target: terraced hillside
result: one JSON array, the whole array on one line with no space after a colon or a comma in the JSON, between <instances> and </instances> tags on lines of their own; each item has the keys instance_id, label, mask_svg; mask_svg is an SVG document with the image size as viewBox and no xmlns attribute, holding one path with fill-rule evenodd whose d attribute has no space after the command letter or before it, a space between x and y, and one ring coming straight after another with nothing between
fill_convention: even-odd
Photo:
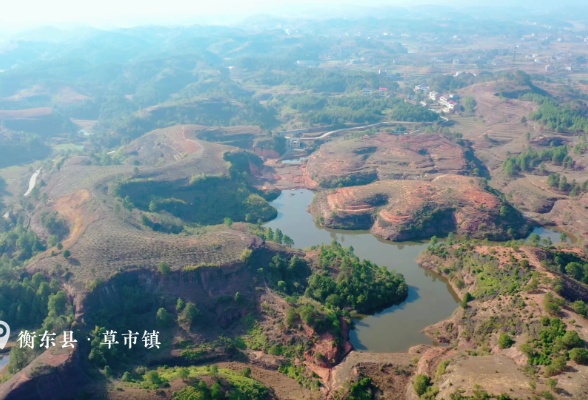
<instances>
[{"instance_id":1,"label":"terraced hillside","mask_svg":"<svg viewBox=\"0 0 588 400\"><path fill-rule=\"evenodd\" d=\"M522 236L527 232L528 228L520 214L493 194L483 189L479 179L456 175L441 175L431 181L403 180L378 181L368 185L343 188L319 193L311 206L311 210L317 222L327 227L349 229L371 229L373 234L387 240L405 240L453 232L461 234L468 234L476 238L505 239Z\"/></svg>"},{"instance_id":2,"label":"terraced hillside","mask_svg":"<svg viewBox=\"0 0 588 400\"><path fill-rule=\"evenodd\" d=\"M320 150L311 155L308 160L308 172L310 177L324 187L336 187L366 184L378 180L415 178L428 174L463 174L466 170L468 165L464 149L457 143L441 134L393 135L381 133L376 136L366 136L357 139L342 141L334 141L321 146Z\"/></svg>"},{"instance_id":3,"label":"terraced hillside","mask_svg":"<svg viewBox=\"0 0 588 400\"><path fill-rule=\"evenodd\" d=\"M197 191L203 177L214 176L220 190L222 185L236 185L247 191L246 183L235 183L230 172L237 167L223 159L223 155L232 149L225 146L184 138L184 127L171 131L155 132L130 145L139 154L128 159L126 165L93 166L89 157L71 157L60 168L42 175L48 186L42 190L47 194L48 203L39 205L32 215L32 226L42 238L50 235L40 222L45 212L57 212L58 218L66 221L70 232L60 240L71 255L67 258L55 247L49 249L26 267L32 273L41 271L48 275L66 276L72 293L79 305L95 283L107 281L117 274L138 269L155 270L160 263L167 262L174 271L190 265L230 265L238 261L244 249L261 247L261 242L258 237L224 227L194 235L173 235L157 232L162 220L181 225L182 221L165 212L165 205L160 209L149 209L150 197L139 198L136 193L162 186L167 187L167 192L154 197L165 204L166 194L169 198L186 186ZM164 144L163 166L134 166L132 159L149 160L150 156L142 157L144 147L156 142ZM229 208L234 204L220 203L218 214L224 216L222 204ZM124 197L116 197L116 190L124 191ZM207 196L212 199L217 193L213 191ZM260 196L256 200L269 206ZM243 166L248 171L249 164Z\"/></svg>"}]
</instances>

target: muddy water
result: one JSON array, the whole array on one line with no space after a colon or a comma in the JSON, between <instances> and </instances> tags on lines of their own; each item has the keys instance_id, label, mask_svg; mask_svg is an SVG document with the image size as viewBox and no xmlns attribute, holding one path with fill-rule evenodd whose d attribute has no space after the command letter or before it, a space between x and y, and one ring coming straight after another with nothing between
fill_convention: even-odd
<instances>
[{"instance_id":1,"label":"muddy water","mask_svg":"<svg viewBox=\"0 0 588 400\"><path fill-rule=\"evenodd\" d=\"M428 241L418 242L386 242L378 239L367 231L350 231L326 229L316 225L307 209L314 195L310 190L286 190L272 203L278 210L278 217L264 226L274 229L278 228L293 239L297 248L305 248L323 243L327 244L335 240L347 247L352 245L357 256L398 271L403 274L409 287L408 299L400 305L391 307L373 315L367 316L358 321L355 328L351 333L351 340L355 349L377 352L406 352L410 346L418 344L433 344L432 340L420 332L422 329L449 317L457 307L459 300L445 279L434 273L419 267L415 262L416 257L428 246ZM559 234L544 228L539 228L533 232L538 233L541 237L552 236L553 241Z\"/></svg>"}]
</instances>

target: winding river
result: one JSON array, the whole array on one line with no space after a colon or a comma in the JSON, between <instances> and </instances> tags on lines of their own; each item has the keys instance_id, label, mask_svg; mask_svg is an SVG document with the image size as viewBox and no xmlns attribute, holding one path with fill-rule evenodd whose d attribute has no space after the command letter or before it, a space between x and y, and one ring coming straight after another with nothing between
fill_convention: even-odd
<instances>
[{"instance_id":1,"label":"winding river","mask_svg":"<svg viewBox=\"0 0 588 400\"><path fill-rule=\"evenodd\" d=\"M305 248L323 243L327 244L335 240L347 247L352 245L356 255L403 274L409 287L408 299L402 304L388 308L376 314L364 317L356 323L356 327L350 334L355 349L376 352L406 352L410 346L418 344L434 344L430 338L421 333L422 329L449 317L457 307L459 299L447 283L445 279L434 273L419 267L415 261L419 253L428 246L428 241L395 243L380 240L367 231L353 231L326 229L316 225L311 215L307 210L314 196L313 191L300 190L286 190L272 203L278 210L277 218L264 225L273 229L278 228L293 239L297 248ZM559 233L545 228L537 228L534 232L543 237L550 237L554 243L559 241Z\"/></svg>"}]
</instances>

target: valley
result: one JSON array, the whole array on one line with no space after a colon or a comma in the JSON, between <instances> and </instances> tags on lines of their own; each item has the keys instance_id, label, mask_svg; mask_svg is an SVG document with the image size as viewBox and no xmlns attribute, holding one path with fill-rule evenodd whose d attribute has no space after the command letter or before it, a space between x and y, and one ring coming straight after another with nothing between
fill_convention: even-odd
<instances>
[{"instance_id":1,"label":"valley","mask_svg":"<svg viewBox=\"0 0 588 400\"><path fill-rule=\"evenodd\" d=\"M0 400L46 399L299 400L574 400L588 397L588 79L584 27L571 31L569 14L550 14L534 25L505 15L481 15L475 10L463 10L459 24L447 8L433 6L426 12L346 18L258 18L235 25L162 26L62 31L63 38L15 37L0 49L0 319L12 329L0 361Z\"/></svg>"}]
</instances>

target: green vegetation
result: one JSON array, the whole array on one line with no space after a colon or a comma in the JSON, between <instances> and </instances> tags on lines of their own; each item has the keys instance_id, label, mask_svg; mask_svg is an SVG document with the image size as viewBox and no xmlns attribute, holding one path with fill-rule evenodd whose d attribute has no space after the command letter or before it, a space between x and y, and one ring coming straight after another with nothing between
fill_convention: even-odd
<instances>
[{"instance_id":1,"label":"green vegetation","mask_svg":"<svg viewBox=\"0 0 588 400\"><path fill-rule=\"evenodd\" d=\"M160 368L156 370L146 371L144 367L140 367L133 371L124 373L123 380L129 386L147 390L156 389L170 386L169 382L180 379L189 385L174 393L173 400L264 400L269 398L269 391L262 383L240 373L227 369L219 368L215 365L197 367L193 366L188 367Z\"/></svg>"},{"instance_id":2,"label":"green vegetation","mask_svg":"<svg viewBox=\"0 0 588 400\"><path fill-rule=\"evenodd\" d=\"M425 375L420 374L415 377L415 380L413 386L415 390L415 391L419 396L423 396L427 391L428 388L431 384L430 378L426 375Z\"/></svg>"},{"instance_id":3,"label":"green vegetation","mask_svg":"<svg viewBox=\"0 0 588 400\"><path fill-rule=\"evenodd\" d=\"M551 318L543 317L542 322L543 328L525 344L520 346L520 350L528 356L528 361L530 365L546 365L545 372L546 376L553 376L563 372L566 368L567 360L569 356L569 352L576 348L583 348L583 344L576 331L567 331L565 325L560 319L555 317ZM578 354L582 350L578 350L573 353Z\"/></svg>"},{"instance_id":4,"label":"green vegetation","mask_svg":"<svg viewBox=\"0 0 588 400\"><path fill-rule=\"evenodd\" d=\"M531 274L522 262L513 262L509 264L500 265L498 258L490 254L483 254L471 251L476 247L471 243L464 239L456 242L446 243L440 243L435 246L429 246L427 253L439 257L443 260L454 260L450 266L443 266L441 272L457 282L463 279L462 275L469 272L475 276L475 289L472 294L476 298L482 299L488 297L493 297L503 294L513 295L524 290ZM516 240L502 244L505 246L518 245Z\"/></svg>"},{"instance_id":5,"label":"green vegetation","mask_svg":"<svg viewBox=\"0 0 588 400\"><path fill-rule=\"evenodd\" d=\"M266 201L258 191L250 187L247 183L251 164L260 165L261 161L255 154L243 151L226 152L223 157L226 162L230 176L216 176L198 175L193 177L190 182L160 181L145 179L128 179L117 183L113 190L113 194L122 199L124 207L126 202L130 208L136 207L141 210L156 213L159 217L167 214L187 222L210 225L223 223L226 217L233 221L245 221L247 215L250 220L269 220L277 216L277 210ZM169 224L169 230L165 230L165 225L154 222L145 215L142 219L143 224L151 227L155 230L159 230L178 233L173 222Z\"/></svg>"},{"instance_id":6,"label":"green vegetation","mask_svg":"<svg viewBox=\"0 0 588 400\"><path fill-rule=\"evenodd\" d=\"M430 110L407 103L398 98L337 97L329 97L326 104L322 110L318 111L311 111L304 115L303 119L310 124L340 125L347 123L374 123L383 119L387 114L390 120L418 122L432 122L438 120L438 115Z\"/></svg>"},{"instance_id":7,"label":"green vegetation","mask_svg":"<svg viewBox=\"0 0 588 400\"><path fill-rule=\"evenodd\" d=\"M510 335L506 333L502 333L499 338L498 343L500 348L503 349L510 348L514 343L514 342Z\"/></svg>"},{"instance_id":8,"label":"green vegetation","mask_svg":"<svg viewBox=\"0 0 588 400\"><path fill-rule=\"evenodd\" d=\"M33 134L24 132L0 133L0 169L9 166L43 159L49 155L51 150L44 142L40 136Z\"/></svg>"},{"instance_id":9,"label":"green vegetation","mask_svg":"<svg viewBox=\"0 0 588 400\"><path fill-rule=\"evenodd\" d=\"M514 156L509 156L504 162L502 166L505 172L509 176L513 176L520 172L527 172L532 171L546 161L551 162L557 165L573 166L573 160L568 155L568 146L556 146L539 151L539 152L532 148L530 148L524 152Z\"/></svg>"},{"instance_id":10,"label":"green vegetation","mask_svg":"<svg viewBox=\"0 0 588 400\"><path fill-rule=\"evenodd\" d=\"M561 104L552 98L535 94L527 94L521 99L534 101L540 104L539 108L529 115L529 119L543 124L549 129L558 132L588 132L588 117L586 117L588 109L584 103L580 101L574 101L568 104Z\"/></svg>"},{"instance_id":11,"label":"green vegetation","mask_svg":"<svg viewBox=\"0 0 588 400\"><path fill-rule=\"evenodd\" d=\"M477 104L474 98L470 96L466 96L468 97L464 97L463 102L464 107L466 111L466 112L473 113Z\"/></svg>"},{"instance_id":12,"label":"green vegetation","mask_svg":"<svg viewBox=\"0 0 588 400\"><path fill-rule=\"evenodd\" d=\"M386 87L393 91L398 85L395 81L383 75L374 73L353 71L349 72L329 71L319 68L309 68L286 74L276 73L269 71L263 71L259 73L254 78L257 82L266 85L280 85L284 84L294 86L315 92L325 92L344 93L357 92L366 87L378 90L381 87Z\"/></svg>"},{"instance_id":13,"label":"green vegetation","mask_svg":"<svg viewBox=\"0 0 588 400\"><path fill-rule=\"evenodd\" d=\"M555 173L548 176L547 182L550 187L561 192L568 194L575 197L579 196L588 191L588 180L581 184L581 185L574 180L572 182L568 182L566 176Z\"/></svg>"},{"instance_id":14,"label":"green vegetation","mask_svg":"<svg viewBox=\"0 0 588 400\"><path fill-rule=\"evenodd\" d=\"M365 312L399 303L405 300L408 294L408 288L402 275L389 271L385 266L379 267L366 260L361 260L349 249L344 248L339 244L334 242L328 246L323 245L319 246L318 265L320 272L309 278L309 284L306 290L306 295L330 307L336 307L353 309L359 312Z\"/></svg>"},{"instance_id":15,"label":"green vegetation","mask_svg":"<svg viewBox=\"0 0 588 400\"><path fill-rule=\"evenodd\" d=\"M302 294L307 284L307 279L310 275L311 271L305 259L293 256L289 261L278 254L273 257L272 261L266 269L257 270L263 277L265 282L271 287L287 295L296 294Z\"/></svg>"},{"instance_id":16,"label":"green vegetation","mask_svg":"<svg viewBox=\"0 0 588 400\"><path fill-rule=\"evenodd\" d=\"M341 395L337 394L335 395L335 399L338 400L342 399L347 400L370 400L374 399L375 392L372 386L372 380L367 377L361 379L356 382L352 383L346 391Z\"/></svg>"},{"instance_id":17,"label":"green vegetation","mask_svg":"<svg viewBox=\"0 0 588 400\"><path fill-rule=\"evenodd\" d=\"M577 254L572 252L561 251L556 249L544 249L543 256L542 265L552 271L560 274L564 274L573 279L588 284L588 260L584 259Z\"/></svg>"}]
</instances>

